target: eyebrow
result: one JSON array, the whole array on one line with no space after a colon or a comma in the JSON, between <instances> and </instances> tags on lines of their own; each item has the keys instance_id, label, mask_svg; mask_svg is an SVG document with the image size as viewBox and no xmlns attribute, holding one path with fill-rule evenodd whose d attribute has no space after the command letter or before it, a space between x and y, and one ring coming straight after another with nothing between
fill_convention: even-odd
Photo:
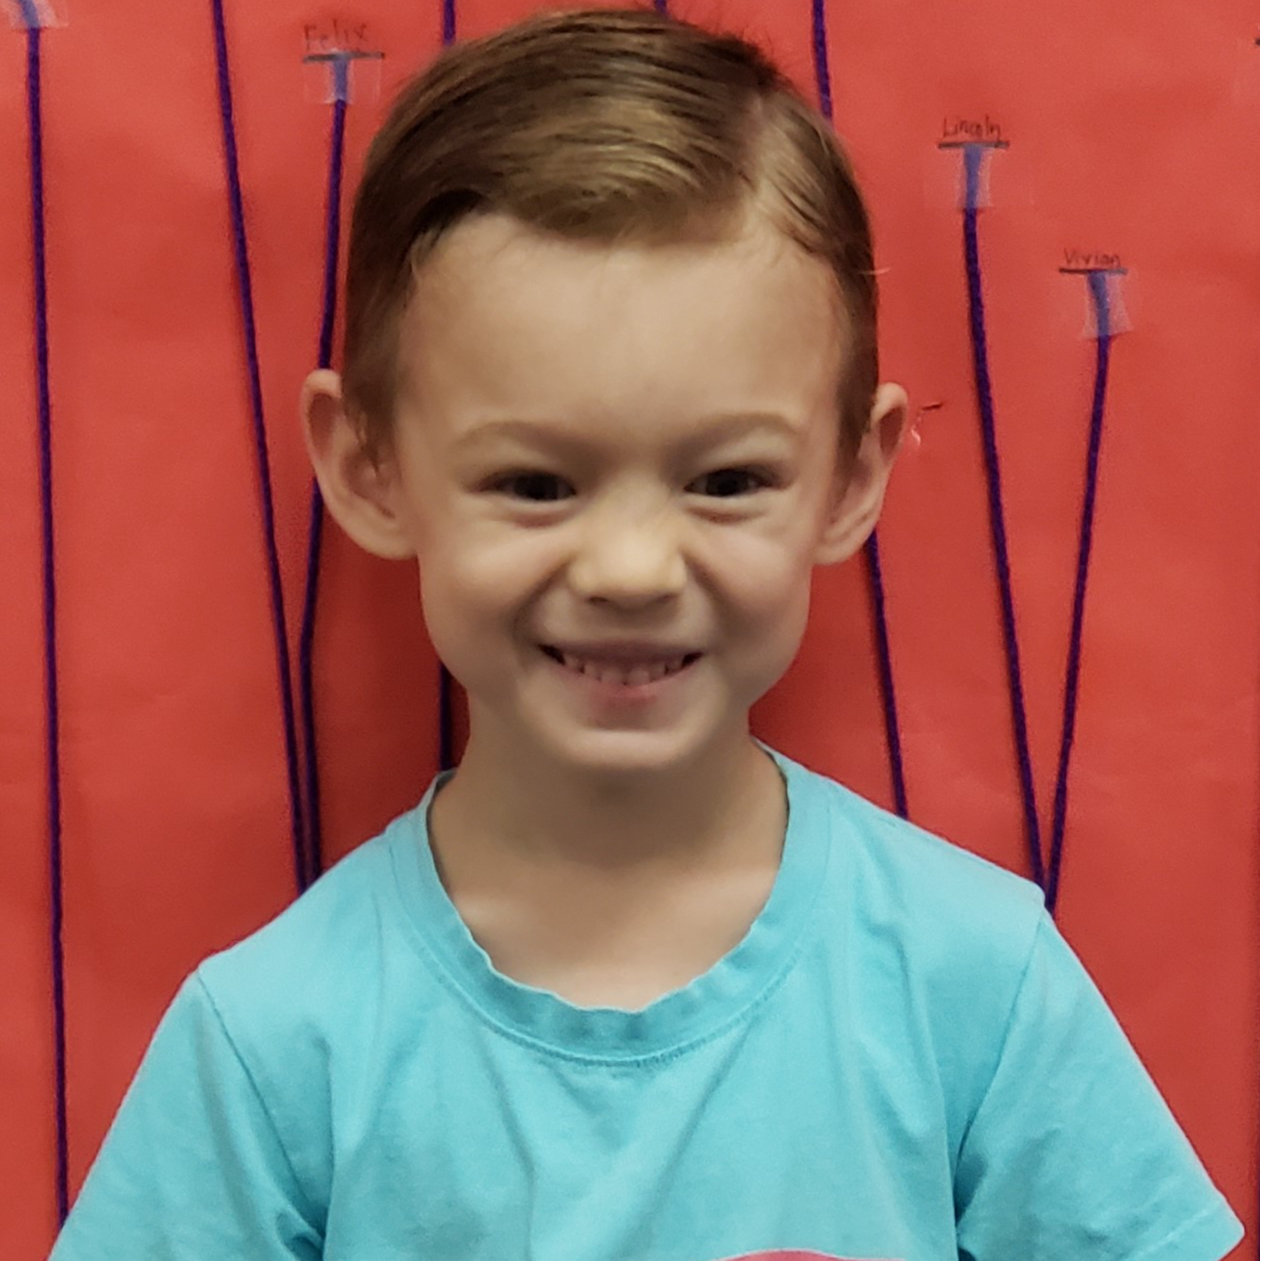
<instances>
[{"instance_id":1,"label":"eyebrow","mask_svg":"<svg viewBox=\"0 0 1261 1261\"><path fill-rule=\"evenodd\" d=\"M801 428L777 413L763 412L722 413L707 418L679 444L687 448L699 447L715 441L734 439L755 431L768 430L796 440L801 436ZM455 444L458 450L497 438L521 438L564 449L580 449L586 445L585 439L543 422L506 418L486 421L462 435Z\"/></svg>"}]
</instances>

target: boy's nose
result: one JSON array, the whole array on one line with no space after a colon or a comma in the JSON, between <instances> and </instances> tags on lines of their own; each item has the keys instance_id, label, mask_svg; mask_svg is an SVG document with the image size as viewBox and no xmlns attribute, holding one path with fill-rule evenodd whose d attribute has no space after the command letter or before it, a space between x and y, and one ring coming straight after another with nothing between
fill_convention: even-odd
<instances>
[{"instance_id":1,"label":"boy's nose","mask_svg":"<svg viewBox=\"0 0 1261 1261\"><path fill-rule=\"evenodd\" d=\"M619 603L647 603L682 591L686 582L686 566L679 543L678 533L665 514L642 513L607 514L603 520L587 524L569 569L569 583L578 595L586 599L603 599Z\"/></svg>"}]
</instances>

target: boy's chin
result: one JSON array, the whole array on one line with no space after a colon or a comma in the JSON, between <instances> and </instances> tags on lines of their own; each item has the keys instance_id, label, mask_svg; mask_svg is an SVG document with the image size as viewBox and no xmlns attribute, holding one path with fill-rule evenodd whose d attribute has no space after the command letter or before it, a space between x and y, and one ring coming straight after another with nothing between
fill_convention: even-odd
<instances>
[{"instance_id":1,"label":"boy's chin","mask_svg":"<svg viewBox=\"0 0 1261 1261\"><path fill-rule=\"evenodd\" d=\"M654 730L604 730L588 728L548 741L543 757L575 772L612 783L623 783L685 770L701 758L712 742L703 738L694 726Z\"/></svg>"}]
</instances>

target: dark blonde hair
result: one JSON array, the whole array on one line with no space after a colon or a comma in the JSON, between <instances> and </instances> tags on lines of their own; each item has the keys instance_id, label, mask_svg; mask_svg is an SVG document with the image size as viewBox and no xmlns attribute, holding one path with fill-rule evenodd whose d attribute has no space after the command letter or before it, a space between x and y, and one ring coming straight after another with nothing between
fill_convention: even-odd
<instances>
[{"instance_id":1,"label":"dark blonde hair","mask_svg":"<svg viewBox=\"0 0 1261 1261\"><path fill-rule=\"evenodd\" d=\"M830 125L756 45L649 9L545 11L489 36L450 46L404 87L368 152L354 207L348 254L343 369L345 404L374 460L389 443L399 376L399 328L417 272L442 235L467 214L494 210L561 238L619 245L732 240L752 208L835 274L851 354L837 386L841 459L847 462L866 429L878 378L876 335L877 296L868 216L845 153Z\"/></svg>"}]
</instances>

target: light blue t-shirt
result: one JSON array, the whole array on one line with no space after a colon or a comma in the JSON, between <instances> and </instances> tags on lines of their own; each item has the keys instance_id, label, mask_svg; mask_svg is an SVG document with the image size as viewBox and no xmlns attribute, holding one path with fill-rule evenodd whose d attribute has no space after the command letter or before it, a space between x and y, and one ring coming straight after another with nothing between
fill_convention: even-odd
<instances>
[{"instance_id":1,"label":"light blue t-shirt","mask_svg":"<svg viewBox=\"0 0 1261 1261\"><path fill-rule=\"evenodd\" d=\"M439 880L426 837L427 807L448 776L437 776L419 805L344 859L267 927L202 964L185 982L162 1021L53 1252L53 1261L248 1261L322 1257L332 1261L706 1261L749 1256L917 1261L1219 1261L1243 1236L1243 1227L1207 1174L1097 989L1050 919L1037 885L914 827L764 745L786 777L789 814L781 867L768 902L742 942L703 975L640 1010L579 1007L499 973L465 927Z\"/></svg>"}]
</instances>

